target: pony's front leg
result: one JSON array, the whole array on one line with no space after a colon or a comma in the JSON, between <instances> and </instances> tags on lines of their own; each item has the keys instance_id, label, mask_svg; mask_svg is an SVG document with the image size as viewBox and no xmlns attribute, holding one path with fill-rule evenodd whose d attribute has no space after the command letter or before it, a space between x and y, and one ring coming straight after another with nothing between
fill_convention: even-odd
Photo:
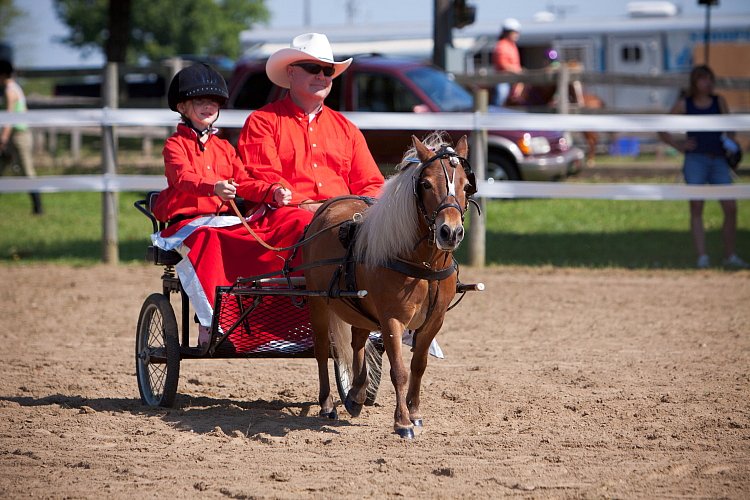
<instances>
[{"instance_id":1,"label":"pony's front leg","mask_svg":"<svg viewBox=\"0 0 750 500\"><path fill-rule=\"evenodd\" d=\"M352 371L354 375L351 388L347 394L344 403L346 410L351 416L356 417L360 414L367 396L368 376L365 355L365 345L369 334L369 330L355 327L351 327L352 339L351 344L353 357L352 362Z\"/></svg>"},{"instance_id":2,"label":"pony's front leg","mask_svg":"<svg viewBox=\"0 0 750 500\"><path fill-rule=\"evenodd\" d=\"M416 344L413 349L411 364L411 371L409 381L409 386L406 398L409 414L410 421L417 427L422 427L423 423L420 406L421 381L427 367L429 348L431 343L435 335L433 332L421 331L416 332Z\"/></svg>"},{"instance_id":3,"label":"pony's front leg","mask_svg":"<svg viewBox=\"0 0 750 500\"><path fill-rule=\"evenodd\" d=\"M402 357L401 348L401 344L404 327L398 320L390 319L385 325L381 325L384 344L391 368L390 371L391 380L395 390L396 396L396 407L394 415L394 430L400 437L410 439L414 437L414 427L409 417L409 413L406 402L406 392L409 375Z\"/></svg>"},{"instance_id":4,"label":"pony's front leg","mask_svg":"<svg viewBox=\"0 0 750 500\"><path fill-rule=\"evenodd\" d=\"M310 306L311 316L311 324L313 328L314 336L314 354L317 362L319 381L319 392L318 399L320 406L320 416L336 420L338 417L331 394L328 367L330 348L329 325L327 307L324 302L315 298L311 298Z\"/></svg>"}]
</instances>

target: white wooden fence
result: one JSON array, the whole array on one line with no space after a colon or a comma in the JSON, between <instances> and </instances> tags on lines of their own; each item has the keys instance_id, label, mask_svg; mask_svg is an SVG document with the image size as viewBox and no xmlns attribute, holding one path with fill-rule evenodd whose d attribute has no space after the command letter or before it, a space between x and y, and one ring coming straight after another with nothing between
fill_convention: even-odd
<instances>
[{"instance_id":1,"label":"white wooden fence","mask_svg":"<svg viewBox=\"0 0 750 500\"><path fill-rule=\"evenodd\" d=\"M750 131L750 114L699 116L651 115L578 115L514 113L513 114L474 113L348 113L347 117L362 129L412 129L416 131L437 130L469 130L479 137L487 130L545 130L627 132L691 131ZM750 183L728 186L695 186L656 184L582 184L519 182L496 182L491 184L484 181L484 155L476 155L473 166L477 175L480 198L572 198L599 198L639 200L692 199L750 199ZM0 112L0 126L22 122L32 127L101 128L103 137L111 136L113 126L134 128L176 125L177 119L173 111L149 109L103 109L32 110L23 114ZM167 184L163 176L120 175L116 173L116 150L112 141L104 141L103 164L108 163L107 157L114 158L115 170L105 164L101 175L72 176L43 176L32 179L15 177L0 178L0 192L25 192L94 191L103 193L104 200L111 199L112 192L160 190ZM117 262L116 205L105 201L103 217L103 254L105 262ZM217 125L225 127L241 127L248 115L247 111L223 110ZM472 265L483 265L483 258L472 259ZM477 241L485 241L482 236Z\"/></svg>"}]
</instances>

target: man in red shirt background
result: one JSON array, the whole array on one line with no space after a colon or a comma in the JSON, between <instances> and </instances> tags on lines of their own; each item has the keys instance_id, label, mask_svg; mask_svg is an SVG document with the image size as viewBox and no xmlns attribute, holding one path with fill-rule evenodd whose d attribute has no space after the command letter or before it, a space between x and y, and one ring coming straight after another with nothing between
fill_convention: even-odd
<instances>
[{"instance_id":1,"label":"man in red shirt background","mask_svg":"<svg viewBox=\"0 0 750 500\"><path fill-rule=\"evenodd\" d=\"M325 34L307 33L294 38L290 48L282 49L271 55L266 65L266 72L270 80L280 87L289 89L288 95L253 112L245 122L238 143L239 154L252 176L270 182L278 182L292 190L292 203L314 212L324 200L332 197L351 194L377 197L384 180L360 130L341 114L324 105L324 100L331 91L332 81L349 67L351 59L339 62L334 61L330 44Z\"/></svg>"},{"instance_id":2,"label":"man in red shirt background","mask_svg":"<svg viewBox=\"0 0 750 500\"><path fill-rule=\"evenodd\" d=\"M520 60L520 54L517 46L517 42L520 36L521 25L519 21L513 18L508 18L503 21L500 37L496 43L493 55L493 64L496 70L517 73L521 73L523 70ZM523 83L518 83L512 86L510 83L500 83L497 87L496 105L503 105L509 98L512 100L518 98L523 90Z\"/></svg>"}]
</instances>

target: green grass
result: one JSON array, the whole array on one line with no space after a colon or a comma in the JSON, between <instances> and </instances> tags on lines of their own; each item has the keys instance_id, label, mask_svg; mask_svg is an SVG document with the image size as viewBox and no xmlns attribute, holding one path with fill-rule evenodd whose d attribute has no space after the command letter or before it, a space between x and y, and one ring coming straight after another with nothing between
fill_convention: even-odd
<instances>
[{"instance_id":1,"label":"green grass","mask_svg":"<svg viewBox=\"0 0 750 500\"><path fill-rule=\"evenodd\" d=\"M640 201L541 199L489 201L484 215L487 228L487 264L499 265L647 268L693 268L695 259L688 227L689 223L688 206L686 201ZM88 264L100 261L102 253L101 193L59 193L42 195L45 215L32 217L30 200L27 194L2 194L0 199L3 215L0 226L0 262L24 262L47 261L63 263ZM122 262L143 260L151 229L150 222L132 206L143 194L121 193L119 197L119 254ZM722 216L718 202L707 201L704 214L709 250L715 264L719 262L722 251L720 231ZM750 257L750 202L739 201L738 251L746 258ZM466 262L467 249L465 244L458 252L460 262Z\"/></svg>"},{"instance_id":2,"label":"green grass","mask_svg":"<svg viewBox=\"0 0 750 500\"><path fill-rule=\"evenodd\" d=\"M35 261L49 261L82 264L99 262L102 255L102 219L101 215L102 195L98 193L57 193L41 195L45 214L41 216L31 216L31 202L28 194L0 194L0 203L4 216L0 223L0 261L30 262ZM134 193L119 193L119 218L118 231L120 260L125 261L143 260L151 229L149 220L133 207L133 202L144 195Z\"/></svg>"},{"instance_id":3,"label":"green grass","mask_svg":"<svg viewBox=\"0 0 750 500\"><path fill-rule=\"evenodd\" d=\"M554 199L527 199L489 202L485 215L486 227L487 263L506 265L640 268L693 268L695 260L689 229L688 203L684 201L641 201ZM707 232L707 243L714 262L718 264L723 251L720 232L723 217L718 201L707 201L704 210L704 222ZM747 203L740 202L737 246L741 254L750 254L750 210ZM459 259L465 262L467 252L463 247L459 252Z\"/></svg>"}]
</instances>

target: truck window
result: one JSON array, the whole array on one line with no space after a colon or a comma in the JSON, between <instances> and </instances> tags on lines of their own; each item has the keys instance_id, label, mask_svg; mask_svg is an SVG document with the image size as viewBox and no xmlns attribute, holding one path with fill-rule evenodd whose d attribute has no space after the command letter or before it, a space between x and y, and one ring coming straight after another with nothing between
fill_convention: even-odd
<instances>
[{"instance_id":1,"label":"truck window","mask_svg":"<svg viewBox=\"0 0 750 500\"><path fill-rule=\"evenodd\" d=\"M258 109L269 102L269 98L273 85L266 75L264 71L250 74L245 81L232 106L237 109L249 109L253 110Z\"/></svg>"},{"instance_id":2,"label":"truck window","mask_svg":"<svg viewBox=\"0 0 750 500\"><path fill-rule=\"evenodd\" d=\"M415 106L421 103L414 93L401 82L389 75L373 73L361 73L356 76L355 111L390 112L412 112Z\"/></svg>"},{"instance_id":3,"label":"truck window","mask_svg":"<svg viewBox=\"0 0 750 500\"><path fill-rule=\"evenodd\" d=\"M341 99L343 82L345 81L346 75L345 73L337 78L333 79L332 84L331 90L329 94L326 98L324 102L326 106L334 110L339 111L344 111L341 106Z\"/></svg>"}]
</instances>

